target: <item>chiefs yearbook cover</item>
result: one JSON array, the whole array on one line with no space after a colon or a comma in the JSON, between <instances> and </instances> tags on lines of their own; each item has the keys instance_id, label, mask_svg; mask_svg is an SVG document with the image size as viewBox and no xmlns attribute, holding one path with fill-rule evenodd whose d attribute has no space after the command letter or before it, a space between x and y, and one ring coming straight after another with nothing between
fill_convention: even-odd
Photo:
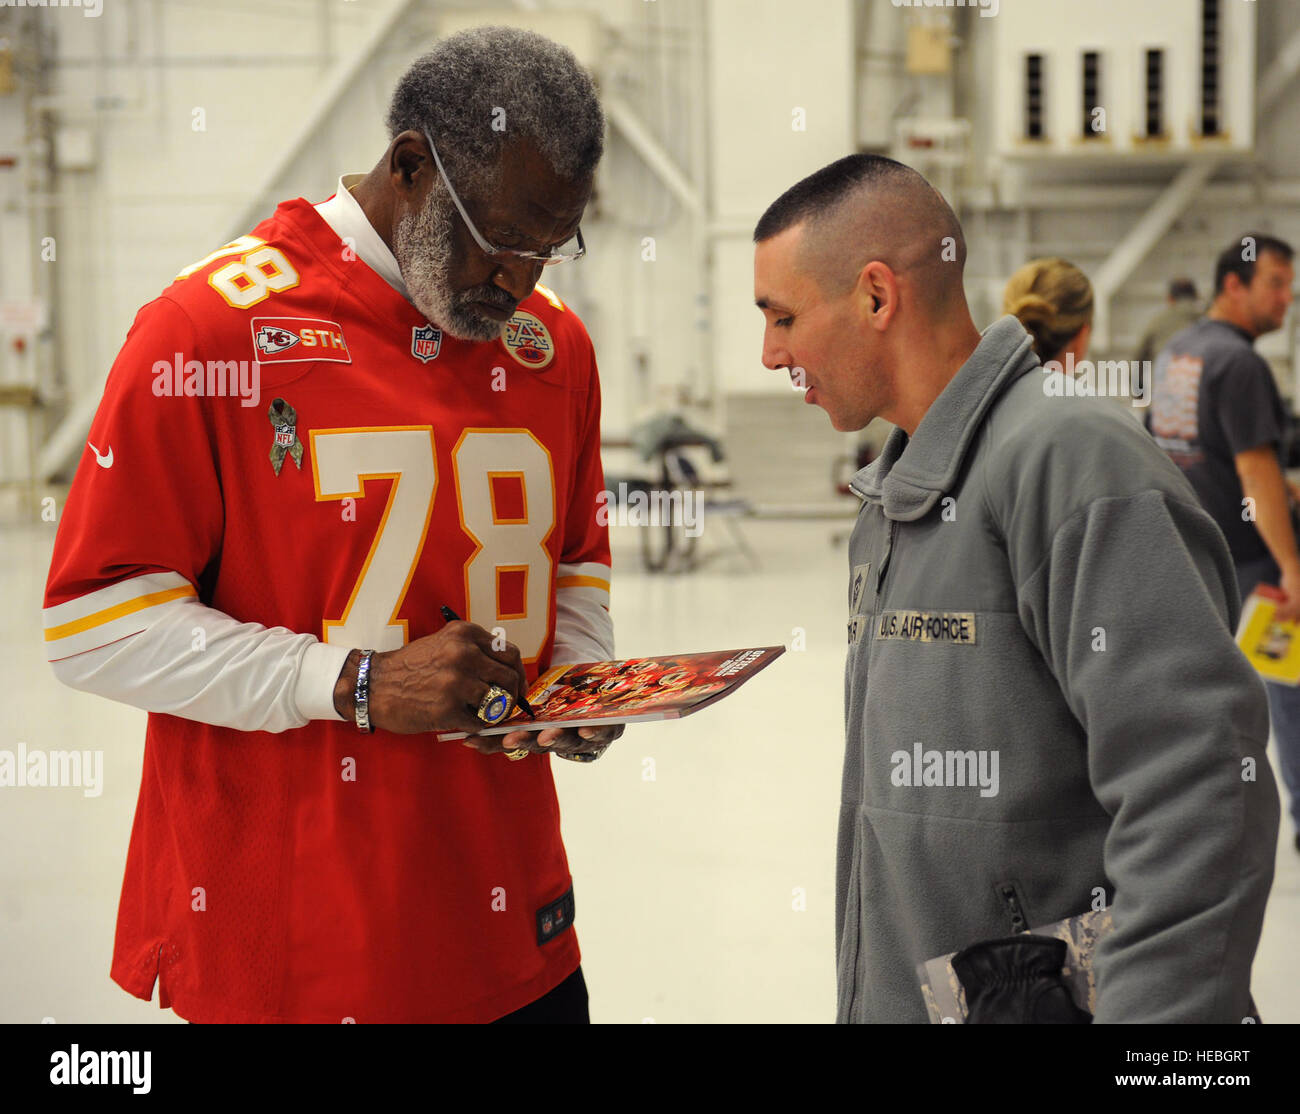
<instances>
[{"instance_id":1,"label":"chiefs yearbook cover","mask_svg":"<svg viewBox=\"0 0 1300 1114\"><path fill-rule=\"evenodd\" d=\"M479 732L483 736L554 727L572 728L681 718L726 697L785 652L784 646L776 646L557 666L540 675L526 696L538 717L533 721L517 707L504 722ZM439 734L444 739L465 738L465 732Z\"/></svg>"}]
</instances>

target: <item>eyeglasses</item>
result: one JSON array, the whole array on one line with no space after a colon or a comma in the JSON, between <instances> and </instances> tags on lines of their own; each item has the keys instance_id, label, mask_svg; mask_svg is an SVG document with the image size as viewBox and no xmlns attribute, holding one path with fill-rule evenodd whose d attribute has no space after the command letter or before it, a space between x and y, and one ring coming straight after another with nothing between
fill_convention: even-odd
<instances>
[{"instance_id":1,"label":"eyeglasses","mask_svg":"<svg viewBox=\"0 0 1300 1114\"><path fill-rule=\"evenodd\" d=\"M488 243L475 226L450 182L429 132L424 128L424 133L429 144L435 164L456 208L479 248L488 256L505 256L539 262L546 266L579 259L587 252L580 228L576 230L575 235L557 248L544 253L496 247Z\"/></svg>"}]
</instances>

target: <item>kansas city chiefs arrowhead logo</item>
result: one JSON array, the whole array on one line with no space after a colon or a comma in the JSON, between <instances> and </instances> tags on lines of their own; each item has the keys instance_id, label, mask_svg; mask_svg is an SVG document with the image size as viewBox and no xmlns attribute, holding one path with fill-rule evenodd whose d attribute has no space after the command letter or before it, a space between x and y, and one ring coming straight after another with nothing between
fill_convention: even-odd
<instances>
[{"instance_id":1,"label":"kansas city chiefs arrowhead logo","mask_svg":"<svg viewBox=\"0 0 1300 1114\"><path fill-rule=\"evenodd\" d=\"M300 343L301 338L288 330L264 324L257 332L255 336L257 347L266 354L275 354L288 349Z\"/></svg>"}]
</instances>

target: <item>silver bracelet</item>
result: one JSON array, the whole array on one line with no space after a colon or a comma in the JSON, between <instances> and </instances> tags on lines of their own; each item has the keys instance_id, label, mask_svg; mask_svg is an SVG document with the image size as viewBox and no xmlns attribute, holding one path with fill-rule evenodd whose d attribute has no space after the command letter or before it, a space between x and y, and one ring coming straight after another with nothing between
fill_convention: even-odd
<instances>
[{"instance_id":1,"label":"silver bracelet","mask_svg":"<svg viewBox=\"0 0 1300 1114\"><path fill-rule=\"evenodd\" d=\"M368 704L371 660L374 650L366 650L361 653L354 693L354 705L355 721L359 730L364 733L373 733L373 728L370 722Z\"/></svg>"}]
</instances>

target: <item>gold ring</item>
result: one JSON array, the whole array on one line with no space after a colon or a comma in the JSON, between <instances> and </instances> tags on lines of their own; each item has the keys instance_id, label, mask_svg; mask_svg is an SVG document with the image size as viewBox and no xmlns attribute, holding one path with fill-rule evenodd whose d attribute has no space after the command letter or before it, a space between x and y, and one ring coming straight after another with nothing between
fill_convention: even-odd
<instances>
[{"instance_id":1,"label":"gold ring","mask_svg":"<svg viewBox=\"0 0 1300 1114\"><path fill-rule=\"evenodd\" d=\"M514 762L521 760L527 757L529 752L526 749L518 748L517 749L504 751L509 761Z\"/></svg>"},{"instance_id":2,"label":"gold ring","mask_svg":"<svg viewBox=\"0 0 1300 1114\"><path fill-rule=\"evenodd\" d=\"M510 713L513 708L513 701L508 692L498 685L491 684L477 710L477 715L480 720L489 725L494 725L505 719Z\"/></svg>"},{"instance_id":3,"label":"gold ring","mask_svg":"<svg viewBox=\"0 0 1300 1114\"><path fill-rule=\"evenodd\" d=\"M604 752L607 747L602 747L596 750L585 752L568 753L560 752L554 752L560 757L574 762L583 763L588 763L596 761Z\"/></svg>"}]
</instances>

